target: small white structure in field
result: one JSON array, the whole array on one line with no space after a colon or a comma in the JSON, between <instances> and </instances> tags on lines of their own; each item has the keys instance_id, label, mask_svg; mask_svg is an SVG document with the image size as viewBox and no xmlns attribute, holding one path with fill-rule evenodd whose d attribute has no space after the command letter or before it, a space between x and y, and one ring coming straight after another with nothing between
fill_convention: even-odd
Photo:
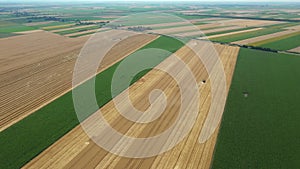
<instances>
[{"instance_id":1,"label":"small white structure in field","mask_svg":"<svg viewBox=\"0 0 300 169\"><path fill-rule=\"evenodd\" d=\"M246 99L249 95L250 94L246 91L244 91L243 94Z\"/></svg>"}]
</instances>

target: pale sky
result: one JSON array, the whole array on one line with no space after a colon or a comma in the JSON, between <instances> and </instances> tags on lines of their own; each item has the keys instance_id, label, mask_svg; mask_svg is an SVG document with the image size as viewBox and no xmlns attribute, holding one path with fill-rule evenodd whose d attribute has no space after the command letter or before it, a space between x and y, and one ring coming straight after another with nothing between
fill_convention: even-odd
<instances>
[{"instance_id":1,"label":"pale sky","mask_svg":"<svg viewBox=\"0 0 300 169\"><path fill-rule=\"evenodd\" d=\"M175 2L173 1L182 2L190 2L188 1L195 2L300 2L300 0L147 0L108 0L71 0L0 0L0 2L38 2L36 1L43 2L144 2L155 2L170 1Z\"/></svg>"}]
</instances>

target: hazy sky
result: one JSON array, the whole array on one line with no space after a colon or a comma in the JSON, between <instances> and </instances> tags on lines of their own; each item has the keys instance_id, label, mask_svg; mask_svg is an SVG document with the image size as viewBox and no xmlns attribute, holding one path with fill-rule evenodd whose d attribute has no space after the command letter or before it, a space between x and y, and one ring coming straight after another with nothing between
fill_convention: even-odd
<instances>
[{"instance_id":1,"label":"hazy sky","mask_svg":"<svg viewBox=\"0 0 300 169\"><path fill-rule=\"evenodd\" d=\"M118 1L119 2L141 2L145 1L146 2L151 2L168 1L189 2L187 1L200 2L300 2L300 0L147 0L149 1L145 0L85 0L87 1L83 0L0 0L0 2L34 2L38 1L43 2L76 2L74 1L79 2L114 2Z\"/></svg>"}]
</instances>

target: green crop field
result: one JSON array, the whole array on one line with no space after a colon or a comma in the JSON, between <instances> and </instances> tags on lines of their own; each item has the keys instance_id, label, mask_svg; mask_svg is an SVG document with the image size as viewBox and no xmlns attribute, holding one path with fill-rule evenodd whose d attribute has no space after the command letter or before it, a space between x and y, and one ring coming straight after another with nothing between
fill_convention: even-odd
<instances>
[{"instance_id":1,"label":"green crop field","mask_svg":"<svg viewBox=\"0 0 300 169\"><path fill-rule=\"evenodd\" d=\"M79 124L73 105L72 93L71 91L47 105L0 133L0 153L0 168L6 169L7 168L19 168L21 167L60 138L72 129ZM99 107L101 107L112 99L111 88L111 80L114 72L121 61L95 76L96 86L95 96L96 95ZM162 36L145 46L141 49L154 48L163 49L173 53L183 46L183 43L170 37ZM149 60L144 61L150 63L154 66L158 64L169 56L167 55L162 55L153 57L150 53ZM132 83L136 81L150 70L145 70L134 77ZM119 84L117 90L122 91L127 88L126 84ZM77 87L83 87L90 84L92 80L88 81ZM88 116L97 110L89 110ZM130 69L131 65L127 67Z\"/></svg>"},{"instance_id":2,"label":"green crop field","mask_svg":"<svg viewBox=\"0 0 300 169\"><path fill-rule=\"evenodd\" d=\"M227 43L241 40L251 38L268 34L270 34L282 31L281 29L275 29L267 28L269 29L264 29L255 31L242 33L231 35L219 37L210 39L210 40L219 42L223 42Z\"/></svg>"},{"instance_id":3,"label":"green crop field","mask_svg":"<svg viewBox=\"0 0 300 169\"><path fill-rule=\"evenodd\" d=\"M265 26L263 27L265 28L280 29L295 26L300 24L298 23L282 23L278 24Z\"/></svg>"},{"instance_id":4,"label":"green crop field","mask_svg":"<svg viewBox=\"0 0 300 169\"><path fill-rule=\"evenodd\" d=\"M253 29L253 27L247 27L243 28L235 29L231 30L221 31L209 33L206 34L206 36L208 36L220 34L228 33L233 32L246 30Z\"/></svg>"},{"instance_id":5,"label":"green crop field","mask_svg":"<svg viewBox=\"0 0 300 169\"><path fill-rule=\"evenodd\" d=\"M27 26L20 24L12 22L6 21L0 21L0 32L3 33L7 33L20 32L25 31L34 30L37 28L33 27Z\"/></svg>"},{"instance_id":6,"label":"green crop field","mask_svg":"<svg viewBox=\"0 0 300 169\"><path fill-rule=\"evenodd\" d=\"M292 49L297 47L300 46L300 33L295 33L297 34L287 35L282 37L274 38L271 39L267 41L264 41L252 44L254 46L259 46L261 47L273 49L281 51Z\"/></svg>"},{"instance_id":7,"label":"green crop field","mask_svg":"<svg viewBox=\"0 0 300 169\"><path fill-rule=\"evenodd\" d=\"M70 23L66 23L61 25L45 26L41 27L43 30L50 31L62 29L74 27L77 26L73 23L74 24Z\"/></svg>"},{"instance_id":8,"label":"green crop field","mask_svg":"<svg viewBox=\"0 0 300 169\"><path fill-rule=\"evenodd\" d=\"M0 31L0 38L4 38L13 36L17 36L19 34L9 33L1 33Z\"/></svg>"},{"instance_id":9,"label":"green crop field","mask_svg":"<svg viewBox=\"0 0 300 169\"><path fill-rule=\"evenodd\" d=\"M300 156L300 150L299 146L300 140L299 130L300 126L300 116L299 109L300 91L299 87L300 81L300 71L299 67L300 63L300 57L295 55L281 54L242 48L240 51L232 83L229 94L218 137L212 164L212 169L221 169L236 168L240 169L259 168L270 168L274 169L285 168L294 169L299 168L300 164L299 158ZM248 97L244 96L243 92L248 92Z\"/></svg>"},{"instance_id":10,"label":"green crop field","mask_svg":"<svg viewBox=\"0 0 300 169\"><path fill-rule=\"evenodd\" d=\"M55 26L57 26L69 24L72 22L67 23L69 22L50 22L52 23L41 24L33 26L34 27L41 28Z\"/></svg>"}]
</instances>

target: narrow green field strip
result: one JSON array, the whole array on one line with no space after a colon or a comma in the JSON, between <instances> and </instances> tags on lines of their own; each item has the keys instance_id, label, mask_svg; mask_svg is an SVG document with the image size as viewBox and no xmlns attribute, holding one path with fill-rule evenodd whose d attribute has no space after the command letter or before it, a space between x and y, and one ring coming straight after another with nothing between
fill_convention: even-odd
<instances>
[{"instance_id":1,"label":"narrow green field strip","mask_svg":"<svg viewBox=\"0 0 300 169\"><path fill-rule=\"evenodd\" d=\"M193 23L193 24L198 26L201 25L210 24L207 22L195 22L197 23Z\"/></svg>"},{"instance_id":2,"label":"narrow green field strip","mask_svg":"<svg viewBox=\"0 0 300 169\"><path fill-rule=\"evenodd\" d=\"M20 32L33 30L37 30L37 28L27 26L21 25L17 25L13 26L5 27L0 27L0 32L8 32L6 33Z\"/></svg>"},{"instance_id":3,"label":"narrow green field strip","mask_svg":"<svg viewBox=\"0 0 300 169\"><path fill-rule=\"evenodd\" d=\"M63 25L70 24L72 23L62 22L51 22L53 23L49 23L36 25L33 27L42 28L54 26L59 26Z\"/></svg>"},{"instance_id":4,"label":"narrow green field strip","mask_svg":"<svg viewBox=\"0 0 300 169\"><path fill-rule=\"evenodd\" d=\"M6 169L7 168L13 169L21 167L28 162L71 130L77 125L79 124L73 105L72 94L72 90L64 95L47 105L0 133L0 168ZM111 82L114 72L121 61L100 73L93 79L87 81L81 85L74 89L75 90L80 87L88 87L95 79L96 83L96 89L95 93L99 107L100 108L112 99L111 88ZM172 53L176 51L184 45L182 42L169 37L162 36L142 48L143 49L157 48L169 51ZM149 52L149 59L144 62L150 62L154 67L168 57L169 55L153 56ZM151 70L147 70L139 73L132 81L133 84L136 81ZM121 82L116 90L121 92L127 88L126 84L121 84ZM87 110L88 116L97 110ZM129 69L134 65L129 65L128 68Z\"/></svg>"},{"instance_id":5,"label":"narrow green field strip","mask_svg":"<svg viewBox=\"0 0 300 169\"><path fill-rule=\"evenodd\" d=\"M299 23L282 23L278 24L265 26L263 27L266 28L279 29L283 29L289 27L299 25Z\"/></svg>"},{"instance_id":6,"label":"narrow green field strip","mask_svg":"<svg viewBox=\"0 0 300 169\"><path fill-rule=\"evenodd\" d=\"M209 30L221 28L232 27L232 25L227 25L225 26L219 26L206 28L202 28L201 30Z\"/></svg>"},{"instance_id":7,"label":"narrow green field strip","mask_svg":"<svg viewBox=\"0 0 300 169\"><path fill-rule=\"evenodd\" d=\"M5 38L19 35L21 34L8 33L4 33L0 32L0 38Z\"/></svg>"},{"instance_id":8,"label":"narrow green field strip","mask_svg":"<svg viewBox=\"0 0 300 169\"><path fill-rule=\"evenodd\" d=\"M300 164L299 158L300 156L300 150L299 146L300 138L299 132L300 128L300 112L299 114L300 106L299 102L300 98L300 78L300 71L299 67L300 63L300 57L296 55L281 54L256 50L241 48L238 58L234 75L226 105L215 149L212 165L211 169L226 169L231 168L238 169L261 168L283 169L290 168L299 168ZM244 95L248 92L248 96Z\"/></svg>"},{"instance_id":9,"label":"narrow green field strip","mask_svg":"<svg viewBox=\"0 0 300 169\"><path fill-rule=\"evenodd\" d=\"M167 34L176 36L176 34L186 33L191 32L195 32L199 31L200 33L200 29L197 29L195 26L195 29L187 30L178 31L169 33ZM192 25L191 26L192 28Z\"/></svg>"},{"instance_id":10,"label":"narrow green field strip","mask_svg":"<svg viewBox=\"0 0 300 169\"><path fill-rule=\"evenodd\" d=\"M109 29L105 30L98 30L100 31L95 30L95 32L82 32L82 34L72 35L74 36L69 36L67 37L74 38L84 36L93 34L99 32L103 32L111 30L112 29Z\"/></svg>"},{"instance_id":11,"label":"narrow green field strip","mask_svg":"<svg viewBox=\"0 0 300 169\"><path fill-rule=\"evenodd\" d=\"M94 26L87 27L81 28L79 28L75 29L77 28L74 29L62 31L56 32L55 33L62 35L70 34L73 33L86 31L96 29L98 29L102 27L100 25L96 25Z\"/></svg>"},{"instance_id":12,"label":"narrow green field strip","mask_svg":"<svg viewBox=\"0 0 300 169\"><path fill-rule=\"evenodd\" d=\"M98 31L94 32L89 32L75 35L71 36L69 36L67 37L74 38L84 36L93 34L97 32Z\"/></svg>"},{"instance_id":13,"label":"narrow green field strip","mask_svg":"<svg viewBox=\"0 0 300 169\"><path fill-rule=\"evenodd\" d=\"M194 35L188 36L186 37L193 38L197 38L204 37L212 35L227 33L232 32L244 30L248 29L252 29L250 28L238 28L240 29L235 29L224 31L218 31L205 34L206 33L202 32L203 34ZM218 29L218 27L213 27L215 28L203 29L199 29L199 31L196 31L194 30L188 32L194 32L192 31L199 32L205 30L214 29ZM228 27L232 27L230 26L225 26ZM187 32L182 32L185 33ZM221 28L223 28L222 26Z\"/></svg>"},{"instance_id":14,"label":"narrow green field strip","mask_svg":"<svg viewBox=\"0 0 300 169\"><path fill-rule=\"evenodd\" d=\"M54 26L50 26L42 27L43 30L50 31L61 29L69 28L77 26L75 24L69 23L70 24L66 24Z\"/></svg>"},{"instance_id":15,"label":"narrow green field strip","mask_svg":"<svg viewBox=\"0 0 300 169\"><path fill-rule=\"evenodd\" d=\"M27 26L20 24L7 21L0 21L0 32L3 33L8 33L19 32L26 31L35 30L38 28Z\"/></svg>"},{"instance_id":16,"label":"narrow green field strip","mask_svg":"<svg viewBox=\"0 0 300 169\"><path fill-rule=\"evenodd\" d=\"M254 31L242 33L232 35L224 36L210 39L213 41L229 43L230 42L238 41L246 39L260 36L268 34L277 33L275 32L283 31L280 29L262 29L260 30Z\"/></svg>"},{"instance_id":17,"label":"narrow green field strip","mask_svg":"<svg viewBox=\"0 0 300 169\"><path fill-rule=\"evenodd\" d=\"M254 46L258 46L269 43L280 40L295 36L299 34L300 34L300 32L295 32L293 33L292 33L284 35L277 37L275 37L268 39L253 43L249 44L250 45Z\"/></svg>"},{"instance_id":18,"label":"narrow green field strip","mask_svg":"<svg viewBox=\"0 0 300 169\"><path fill-rule=\"evenodd\" d=\"M199 19L210 18L205 16L191 15L187 15L180 13L176 13L174 12L173 14L181 18L186 19L191 19L189 20L194 19Z\"/></svg>"},{"instance_id":19,"label":"narrow green field strip","mask_svg":"<svg viewBox=\"0 0 300 169\"><path fill-rule=\"evenodd\" d=\"M293 34L288 36L278 37L278 39L275 38L270 41L266 41L261 43L255 44L252 46L259 46L261 47L273 49L281 51L292 49L298 47L300 44L300 32L295 33L297 34Z\"/></svg>"},{"instance_id":20,"label":"narrow green field strip","mask_svg":"<svg viewBox=\"0 0 300 169\"><path fill-rule=\"evenodd\" d=\"M243 28L235 29L231 30L221 31L216 32L208 33L205 35L208 36L215 35L228 33L233 32L247 30L255 28L253 27L247 27Z\"/></svg>"},{"instance_id":21,"label":"narrow green field strip","mask_svg":"<svg viewBox=\"0 0 300 169\"><path fill-rule=\"evenodd\" d=\"M187 24L183 24L168 26L166 26L154 27L153 30L162 29L173 28L186 26L190 26L193 24L189 23L191 24L188 23Z\"/></svg>"}]
</instances>

